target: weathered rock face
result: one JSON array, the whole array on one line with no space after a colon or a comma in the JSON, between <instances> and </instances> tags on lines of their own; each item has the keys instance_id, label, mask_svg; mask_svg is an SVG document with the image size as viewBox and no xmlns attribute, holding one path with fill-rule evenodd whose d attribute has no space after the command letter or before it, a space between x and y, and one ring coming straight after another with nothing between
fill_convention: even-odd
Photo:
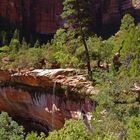
<instances>
[{"instance_id":1,"label":"weathered rock face","mask_svg":"<svg viewBox=\"0 0 140 140\"><path fill-rule=\"evenodd\" d=\"M122 17L127 13L129 13L134 16L137 21L139 21L140 19L140 11L139 13L140 5L137 3L133 3L132 0L95 0L93 4L93 21L96 25L95 24L95 28L98 34L104 37L108 37L113 34L117 32L119 28L121 21ZM138 1L140 0L135 0Z\"/></svg>"},{"instance_id":2,"label":"weathered rock face","mask_svg":"<svg viewBox=\"0 0 140 140\"><path fill-rule=\"evenodd\" d=\"M32 120L33 122L37 122L43 126L49 129L58 129L62 127L66 119L83 117L86 124L88 125L88 121L90 118L90 112L95 109L95 102L91 101L89 97L91 95L97 94L97 92L90 82L86 81L85 77L81 75L77 75L75 70L71 69L57 69L55 70L35 70L30 72L22 73L9 74L8 72L0 71L0 111L5 111L9 113L13 116L23 118L27 120Z\"/></svg>"},{"instance_id":3,"label":"weathered rock face","mask_svg":"<svg viewBox=\"0 0 140 140\"><path fill-rule=\"evenodd\" d=\"M9 72L7 71L1 71L0 69L0 83L7 81L10 81L11 77Z\"/></svg>"},{"instance_id":4,"label":"weathered rock face","mask_svg":"<svg viewBox=\"0 0 140 140\"><path fill-rule=\"evenodd\" d=\"M5 18L9 20L10 22L22 27L28 30L33 32L37 32L43 34L54 33L61 25L61 20L60 15L62 11L62 1L60 0L19 0L1 0L0 5L0 16Z\"/></svg>"},{"instance_id":5,"label":"weathered rock face","mask_svg":"<svg viewBox=\"0 0 140 140\"><path fill-rule=\"evenodd\" d=\"M3 17L7 19L11 22L17 25L22 27L22 28L27 30L30 32L36 32L42 34L54 33L61 25L62 27L62 22L60 16L62 12L62 0L12 0L1 0L0 5L0 16ZM138 12L139 14L138 9L140 9L140 7L139 0L136 0L135 3L132 3L132 0L93 0L93 5L91 5L92 12L91 13L93 16L93 25L94 27L102 29L106 25L114 24L115 25L120 23L120 20L125 13L128 12L132 13L136 18L140 18Z\"/></svg>"},{"instance_id":6,"label":"weathered rock face","mask_svg":"<svg viewBox=\"0 0 140 140\"><path fill-rule=\"evenodd\" d=\"M94 5L96 10L95 11L97 16L97 20L101 20L101 24L105 25L108 24L112 23L116 23L117 22L118 24L121 18L123 14L124 16L124 13L128 12L126 11L132 12L133 8L131 0L103 0L105 1L96 0L96 1ZM96 22L96 19L95 20Z\"/></svg>"}]
</instances>

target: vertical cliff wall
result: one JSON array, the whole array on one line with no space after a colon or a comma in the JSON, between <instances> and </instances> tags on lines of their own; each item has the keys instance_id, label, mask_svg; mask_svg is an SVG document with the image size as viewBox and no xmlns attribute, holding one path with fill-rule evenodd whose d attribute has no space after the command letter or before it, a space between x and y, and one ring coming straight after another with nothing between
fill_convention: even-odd
<instances>
[{"instance_id":1,"label":"vertical cliff wall","mask_svg":"<svg viewBox=\"0 0 140 140\"><path fill-rule=\"evenodd\" d=\"M21 27L24 31L31 32L37 32L35 33L45 34L54 33L57 29L63 25L60 15L62 12L63 7L62 2L64 1L60 0L10 0L1 0L0 3L0 17L7 19L9 22L14 24L17 26ZM138 19L140 19L138 9L140 9L140 7L139 0L136 0L133 4L132 0L93 0L93 1L90 8L91 8L91 12L93 19L93 24L92 26L96 31L101 30L101 32L108 26L110 27L107 29L114 28L115 28L115 26L120 24L120 21L123 15L128 12L132 14ZM1 25L3 23L0 23L0 27Z\"/></svg>"},{"instance_id":2,"label":"vertical cliff wall","mask_svg":"<svg viewBox=\"0 0 140 140\"><path fill-rule=\"evenodd\" d=\"M132 0L103 0L105 1L100 1L96 2L96 4L95 5L97 10L95 11L97 12L101 11L101 17L102 23L103 25L111 23L119 22L122 16L127 12L132 12L133 8L131 1Z\"/></svg>"},{"instance_id":3,"label":"vertical cliff wall","mask_svg":"<svg viewBox=\"0 0 140 140\"><path fill-rule=\"evenodd\" d=\"M18 26L22 26L20 27L29 30L27 31L37 32L42 34L46 34L53 33L61 26L61 20L60 15L62 12L62 1L60 0L19 0L1 0L0 5L0 16L9 20L9 22L16 24Z\"/></svg>"},{"instance_id":4,"label":"vertical cliff wall","mask_svg":"<svg viewBox=\"0 0 140 140\"><path fill-rule=\"evenodd\" d=\"M135 10L133 4L131 0L95 0L93 3L93 23L95 23L95 29L99 35L106 36L107 36L114 33L118 31L120 24L120 22L124 14L129 13L133 15L134 17L134 12Z\"/></svg>"}]
</instances>

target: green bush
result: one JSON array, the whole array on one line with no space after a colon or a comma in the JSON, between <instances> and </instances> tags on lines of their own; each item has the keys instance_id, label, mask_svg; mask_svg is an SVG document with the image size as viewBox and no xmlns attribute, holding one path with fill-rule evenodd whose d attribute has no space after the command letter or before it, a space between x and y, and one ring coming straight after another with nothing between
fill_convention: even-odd
<instances>
[{"instance_id":1,"label":"green bush","mask_svg":"<svg viewBox=\"0 0 140 140\"><path fill-rule=\"evenodd\" d=\"M9 117L7 113L3 112L0 114L0 139L3 140L24 140L24 134L25 136L24 132L24 128L23 127L18 125L15 121L13 121L11 117Z\"/></svg>"},{"instance_id":2,"label":"green bush","mask_svg":"<svg viewBox=\"0 0 140 140\"><path fill-rule=\"evenodd\" d=\"M127 140L139 140L140 138L140 115L139 113L138 117L132 116L129 120L127 126Z\"/></svg>"},{"instance_id":3,"label":"green bush","mask_svg":"<svg viewBox=\"0 0 140 140\"><path fill-rule=\"evenodd\" d=\"M53 139L58 140L90 140L90 134L88 133L84 124L81 120L70 120L66 121L66 122L63 128L57 131L54 131L50 133L46 140L55 140Z\"/></svg>"}]
</instances>

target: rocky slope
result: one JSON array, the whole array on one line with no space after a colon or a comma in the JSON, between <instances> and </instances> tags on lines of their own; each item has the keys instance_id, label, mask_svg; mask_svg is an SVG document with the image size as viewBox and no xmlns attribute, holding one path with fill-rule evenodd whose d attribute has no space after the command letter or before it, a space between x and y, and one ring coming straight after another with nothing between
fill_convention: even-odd
<instances>
[{"instance_id":1,"label":"rocky slope","mask_svg":"<svg viewBox=\"0 0 140 140\"><path fill-rule=\"evenodd\" d=\"M89 97L99 92L92 86L91 82L87 81L83 75L78 75L76 70L72 69L55 69L53 70L35 70L28 72L21 73L21 72L11 74L7 71L0 71L0 111L5 111L9 113L14 117L18 118L22 118L31 122L41 125L42 129L58 129L62 127L66 119L75 118L75 119L79 118L83 118L87 126L91 116L89 113L95 109L96 102L91 100Z\"/></svg>"}]
</instances>

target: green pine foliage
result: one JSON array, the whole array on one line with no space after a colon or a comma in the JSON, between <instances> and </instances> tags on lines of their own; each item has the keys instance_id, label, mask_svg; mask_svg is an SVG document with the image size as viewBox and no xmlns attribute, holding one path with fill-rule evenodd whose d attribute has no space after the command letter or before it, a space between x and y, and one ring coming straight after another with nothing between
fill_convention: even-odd
<instances>
[{"instance_id":1,"label":"green pine foliage","mask_svg":"<svg viewBox=\"0 0 140 140\"><path fill-rule=\"evenodd\" d=\"M63 3L64 8L63 9L62 17L65 21L64 27L67 31L68 37L68 39L72 45L73 43L78 46L79 45L75 42L79 41L84 48L86 57L86 64L88 71L89 78L92 79L92 75L91 62L90 58L89 49L86 41L88 36L89 36L89 32L88 32L90 24L91 18L90 12L89 10L89 6L91 3L91 1L89 0L65 0ZM76 50L77 46L75 49ZM77 41L75 41L76 39Z\"/></svg>"},{"instance_id":2,"label":"green pine foliage","mask_svg":"<svg viewBox=\"0 0 140 140\"><path fill-rule=\"evenodd\" d=\"M127 140L139 140L140 138L140 132L139 134L140 130L140 115L136 116L138 117L133 116L130 118L129 118L127 126Z\"/></svg>"},{"instance_id":3,"label":"green pine foliage","mask_svg":"<svg viewBox=\"0 0 140 140\"><path fill-rule=\"evenodd\" d=\"M3 112L0 114L0 139L3 140L24 140L24 134L25 136L24 132L24 128L23 127L18 125L15 121L13 121L11 117L9 117L7 113Z\"/></svg>"},{"instance_id":4,"label":"green pine foliage","mask_svg":"<svg viewBox=\"0 0 140 140\"><path fill-rule=\"evenodd\" d=\"M71 44L70 46L68 45L69 43L67 39L68 39L68 36L65 30L66 29L58 29L56 33L53 40L52 39L51 54L48 59L51 61L49 62L57 62L61 64L61 67L69 67L67 66L76 67L78 65L79 61L78 58L71 52L74 52L74 48L71 47Z\"/></svg>"},{"instance_id":5,"label":"green pine foliage","mask_svg":"<svg viewBox=\"0 0 140 140\"><path fill-rule=\"evenodd\" d=\"M67 120L63 128L57 131L54 131L50 133L46 140L55 140L53 139L58 140L89 140L91 139L90 134L91 133L88 133L83 122L80 120L69 120L68 122Z\"/></svg>"},{"instance_id":6,"label":"green pine foliage","mask_svg":"<svg viewBox=\"0 0 140 140\"><path fill-rule=\"evenodd\" d=\"M25 139L26 140L46 140L46 137L44 133L39 134L41 135L36 134L38 133L32 132L28 134L27 135Z\"/></svg>"}]
</instances>

